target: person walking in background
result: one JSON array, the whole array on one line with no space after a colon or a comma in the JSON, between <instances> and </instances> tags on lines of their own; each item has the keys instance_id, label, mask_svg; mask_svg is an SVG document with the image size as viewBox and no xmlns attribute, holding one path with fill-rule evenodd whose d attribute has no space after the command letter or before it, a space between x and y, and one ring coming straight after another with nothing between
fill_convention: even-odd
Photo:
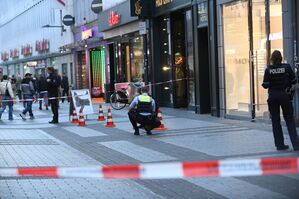
<instances>
[{"instance_id":1,"label":"person walking in background","mask_svg":"<svg viewBox=\"0 0 299 199\"><path fill-rule=\"evenodd\" d=\"M282 56L280 51L276 50L271 54L271 59L272 65L267 67L264 74L264 78L262 86L266 89L268 89L269 96L268 97L268 102L269 110L271 115L272 125L273 132L275 145L278 150L285 150L290 147L284 143L284 138L281 124L280 113L280 108L282 109L284 120L285 120L293 148L295 151L299 150L299 144L298 135L296 130L293 107L292 102L294 87L297 83L297 79L290 65L288 64L282 64Z\"/></svg>"},{"instance_id":2,"label":"person walking in background","mask_svg":"<svg viewBox=\"0 0 299 199\"><path fill-rule=\"evenodd\" d=\"M26 113L29 112L30 119L34 119L36 117L34 117L32 109L33 97L35 93L34 84L33 86L32 78L32 74L28 73L26 73L24 78L21 83L21 90L23 94L23 97L25 101L26 106L25 108L20 115L20 117L24 120L26 120Z\"/></svg>"},{"instance_id":3,"label":"person walking in background","mask_svg":"<svg viewBox=\"0 0 299 199\"><path fill-rule=\"evenodd\" d=\"M47 84L48 97L51 98L56 98L54 99L49 99L49 101L53 115L53 117L52 121L49 121L49 123L57 124L59 122L58 119L58 109L59 101L60 100L56 99L59 95L59 88L61 83L61 79L58 76L53 67L48 67L47 70L48 74L49 74L46 80Z\"/></svg>"},{"instance_id":4,"label":"person walking in background","mask_svg":"<svg viewBox=\"0 0 299 199\"><path fill-rule=\"evenodd\" d=\"M2 116L2 115L6 108L7 105L9 109L8 112L8 118L9 120L13 120L13 113L12 115L13 109L13 105L14 95L11 82L8 80L8 76L6 75L3 76L3 80L0 84L0 93L2 96L2 107L0 110L0 120ZM10 100L12 101L9 101Z\"/></svg>"},{"instance_id":5,"label":"person walking in background","mask_svg":"<svg viewBox=\"0 0 299 199\"><path fill-rule=\"evenodd\" d=\"M61 85L62 91L62 95L60 96L64 97L66 95L68 103L69 101L69 97L68 99L69 91L69 85L68 78L64 72L62 75ZM62 103L64 103L65 98L62 98Z\"/></svg>"},{"instance_id":6,"label":"person walking in background","mask_svg":"<svg viewBox=\"0 0 299 199\"><path fill-rule=\"evenodd\" d=\"M42 105L44 100L44 104L46 108L47 111L48 109L48 101L47 96L48 98L47 84L45 76L43 74L41 75L40 76L36 82L36 87L38 94L38 98L43 98L43 100L41 99L39 99L39 110L42 110Z\"/></svg>"}]
</instances>

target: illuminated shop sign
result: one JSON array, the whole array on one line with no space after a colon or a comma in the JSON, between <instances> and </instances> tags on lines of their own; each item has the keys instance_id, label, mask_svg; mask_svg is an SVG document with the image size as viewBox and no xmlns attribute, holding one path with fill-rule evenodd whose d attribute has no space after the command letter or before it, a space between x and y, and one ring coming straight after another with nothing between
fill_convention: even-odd
<instances>
[{"instance_id":1,"label":"illuminated shop sign","mask_svg":"<svg viewBox=\"0 0 299 199\"><path fill-rule=\"evenodd\" d=\"M120 23L120 16L117 12L113 11L110 11L109 16L108 22L110 27L117 25Z\"/></svg>"},{"instance_id":2,"label":"illuminated shop sign","mask_svg":"<svg viewBox=\"0 0 299 199\"><path fill-rule=\"evenodd\" d=\"M17 49L11 49L10 52L10 57L13 58L18 58L19 56L19 50Z\"/></svg>"},{"instance_id":3,"label":"illuminated shop sign","mask_svg":"<svg viewBox=\"0 0 299 199\"><path fill-rule=\"evenodd\" d=\"M36 41L35 48L35 50L39 52L48 51L49 49L49 40L45 39L41 40Z\"/></svg>"},{"instance_id":4,"label":"illuminated shop sign","mask_svg":"<svg viewBox=\"0 0 299 199\"><path fill-rule=\"evenodd\" d=\"M81 39L84 40L85 40L92 37L93 36L92 31L92 29L89 29L82 31L81 35Z\"/></svg>"},{"instance_id":5,"label":"illuminated shop sign","mask_svg":"<svg viewBox=\"0 0 299 199\"><path fill-rule=\"evenodd\" d=\"M153 1L145 0L130 0L130 6L131 16L148 17L150 17L152 13L152 7Z\"/></svg>"},{"instance_id":6,"label":"illuminated shop sign","mask_svg":"<svg viewBox=\"0 0 299 199\"><path fill-rule=\"evenodd\" d=\"M156 7L159 7L170 3L174 1L172 0L156 0Z\"/></svg>"},{"instance_id":7,"label":"illuminated shop sign","mask_svg":"<svg viewBox=\"0 0 299 199\"><path fill-rule=\"evenodd\" d=\"M3 61L7 61L9 58L9 54L6 52L2 53L1 54L1 60Z\"/></svg>"},{"instance_id":8,"label":"illuminated shop sign","mask_svg":"<svg viewBox=\"0 0 299 199\"><path fill-rule=\"evenodd\" d=\"M27 56L32 54L32 46L28 44L26 45L22 45L21 49L21 53L23 56Z\"/></svg>"}]
</instances>

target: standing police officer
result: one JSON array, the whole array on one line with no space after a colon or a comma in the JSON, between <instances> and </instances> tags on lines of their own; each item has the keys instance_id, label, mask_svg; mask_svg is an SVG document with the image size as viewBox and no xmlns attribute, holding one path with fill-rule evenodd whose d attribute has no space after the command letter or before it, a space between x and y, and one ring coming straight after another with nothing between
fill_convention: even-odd
<instances>
[{"instance_id":1,"label":"standing police officer","mask_svg":"<svg viewBox=\"0 0 299 199\"><path fill-rule=\"evenodd\" d=\"M53 67L49 67L48 66L47 71L49 75L47 78L47 84L48 98L52 98L54 99L49 99L49 104L50 104L53 115L53 117L52 121L49 121L49 123L56 124L59 122L58 119L58 111L59 101L57 98L59 95L59 87L61 83L61 81L57 74L56 75L55 70Z\"/></svg>"},{"instance_id":2,"label":"standing police officer","mask_svg":"<svg viewBox=\"0 0 299 199\"><path fill-rule=\"evenodd\" d=\"M140 123L142 127L144 127L146 131L147 135L152 135L151 130L152 128L151 123L156 116L155 115L155 102L153 98L148 95L149 87L145 86L141 88L141 92L142 94L134 98L129 108L130 108L128 113L129 119L134 129L135 130L134 135L140 135L139 133L139 129L136 123Z\"/></svg>"},{"instance_id":3,"label":"standing police officer","mask_svg":"<svg viewBox=\"0 0 299 199\"><path fill-rule=\"evenodd\" d=\"M290 138L292 143L293 148L295 151L299 150L299 142L295 124L295 121L293 113L292 96L292 91L294 87L297 82L297 79L290 65L288 64L282 64L282 56L279 50L275 50L271 56L271 61L273 65L267 67L264 74L264 78L262 86L266 89L268 89L269 96L268 97L268 105L271 116L272 122L272 126L275 144L277 150L285 150L289 148L289 146L284 144L284 138L282 129L281 125L280 114L280 107L282 108L284 120L285 120Z\"/></svg>"}]
</instances>

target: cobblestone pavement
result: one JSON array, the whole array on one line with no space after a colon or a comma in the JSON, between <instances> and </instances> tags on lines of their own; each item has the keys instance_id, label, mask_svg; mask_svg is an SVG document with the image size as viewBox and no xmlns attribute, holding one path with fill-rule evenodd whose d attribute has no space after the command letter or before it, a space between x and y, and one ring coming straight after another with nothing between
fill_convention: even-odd
<instances>
[{"instance_id":1,"label":"cobblestone pavement","mask_svg":"<svg viewBox=\"0 0 299 199\"><path fill-rule=\"evenodd\" d=\"M275 150L270 124L266 122L257 123L219 118L203 115L197 115L187 110L164 108L162 110L163 118L168 131L155 131L152 136L147 136L143 131L140 136L134 136L127 117L127 110L112 111L115 128L105 128L105 122L96 121L98 109L98 105L94 105L95 115L88 115L87 127L80 127L70 124L68 113L69 109L68 104L60 104L60 124L56 125L47 123L51 118L51 111L37 110L37 104L34 104L34 113L37 119L22 121L18 115L23 108L17 103L14 107L14 121L7 120L7 113L3 114L0 124L0 167L35 166L84 166L118 164L178 161L197 161L201 160L272 157L298 157L299 153L291 150L279 152ZM256 177L216 178L218 177L162 180L105 180L84 178L76 179L22 178L0 178L0 198L100 198L167 198L171 199L180 198L260 198L264 199L281 198L299 198L299 175L276 175L278 176ZM290 145L289 137L285 135L286 143ZM107 114L107 106L104 106L104 113Z\"/></svg>"}]
</instances>

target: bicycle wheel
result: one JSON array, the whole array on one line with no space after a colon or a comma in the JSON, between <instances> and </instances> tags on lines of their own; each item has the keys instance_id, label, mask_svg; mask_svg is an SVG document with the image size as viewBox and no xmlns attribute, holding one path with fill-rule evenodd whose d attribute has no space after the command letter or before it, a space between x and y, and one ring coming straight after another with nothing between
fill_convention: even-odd
<instances>
[{"instance_id":1,"label":"bicycle wheel","mask_svg":"<svg viewBox=\"0 0 299 199\"><path fill-rule=\"evenodd\" d=\"M110 104L113 109L118 110L123 109L126 105L128 103L128 99L126 95L124 93L117 91L119 92L114 92L110 97Z\"/></svg>"}]
</instances>

